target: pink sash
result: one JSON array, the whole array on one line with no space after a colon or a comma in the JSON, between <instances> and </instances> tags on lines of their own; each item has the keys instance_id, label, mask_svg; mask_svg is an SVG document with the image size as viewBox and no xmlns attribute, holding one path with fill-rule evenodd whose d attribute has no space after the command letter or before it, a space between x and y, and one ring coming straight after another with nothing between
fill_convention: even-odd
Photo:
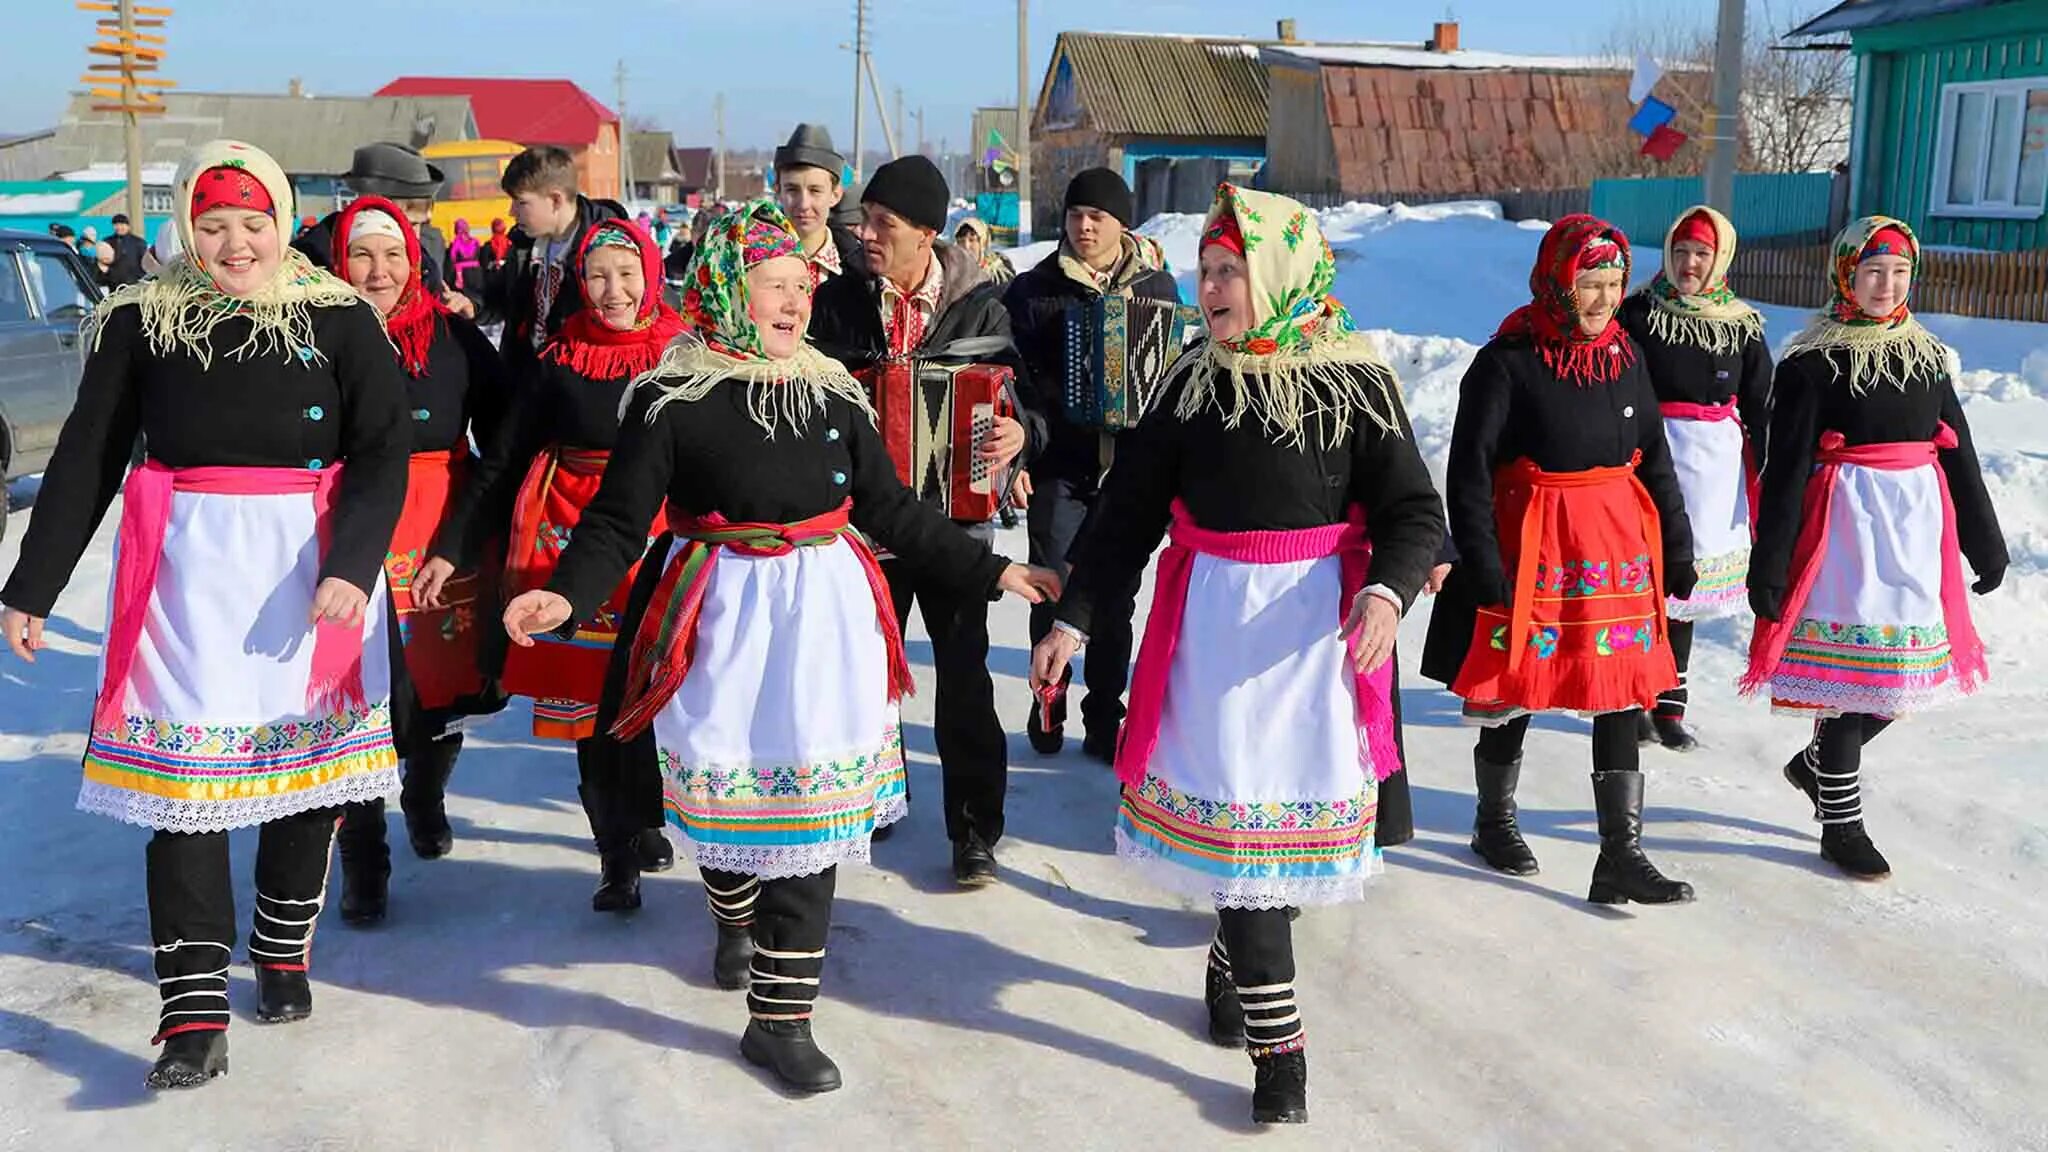
<instances>
[{"instance_id":1,"label":"pink sash","mask_svg":"<svg viewBox=\"0 0 2048 1152\"><path fill-rule=\"evenodd\" d=\"M1804 490L1800 531L1792 553L1789 587L1776 621L1758 621L1752 640L1749 666L1739 685L1744 694L1756 692L1770 681L1800 620L1818 574L1827 542L1836 480L1842 464L1889 471L1907 471L1930 466L1936 470L1943 506L1941 601L1954 671L1965 690L1972 690L1989 674L1984 652L1969 612L1954 508L1948 480L1938 461L1938 451L1956 447L1960 439L1950 426L1942 422L1933 440L1878 443L1849 447L1841 432L1830 430L1821 435L1816 468Z\"/></svg>"},{"instance_id":2,"label":"pink sash","mask_svg":"<svg viewBox=\"0 0 2048 1152\"><path fill-rule=\"evenodd\" d=\"M1236 563L1274 564L1340 557L1342 593L1335 618L1341 627L1354 597L1364 588L1372 553L1362 507L1352 506L1347 522L1300 530L1264 530L1230 533L1205 530L1195 523L1182 501L1175 500L1168 545L1158 561L1153 602L1138 655L1116 757L1117 775L1127 785L1138 786L1157 746L1171 664L1184 619L1188 587L1196 554L1208 555ZM1365 730L1376 777L1383 780L1401 769L1392 711L1394 661L1390 659L1371 675L1356 675L1356 723Z\"/></svg>"},{"instance_id":3,"label":"pink sash","mask_svg":"<svg viewBox=\"0 0 2048 1152\"><path fill-rule=\"evenodd\" d=\"M311 494L314 503L319 547L324 556L331 533L330 511L334 488L342 472L339 464L320 469L241 467L205 467L174 469L151 458L131 472L124 487L112 612L105 643L105 667L94 719L95 731L117 729L122 724L126 684L157 578L175 491L233 495ZM307 700L309 712L365 704L361 673L363 630L361 624L349 629L322 621L316 628ZM223 571L221 579L232 579L235 574Z\"/></svg>"}]
</instances>

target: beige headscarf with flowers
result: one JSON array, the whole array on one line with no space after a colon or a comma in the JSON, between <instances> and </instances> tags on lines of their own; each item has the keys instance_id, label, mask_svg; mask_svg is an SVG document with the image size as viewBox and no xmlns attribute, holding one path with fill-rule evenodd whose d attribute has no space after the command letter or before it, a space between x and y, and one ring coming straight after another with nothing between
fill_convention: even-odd
<instances>
[{"instance_id":1,"label":"beige headscarf with flowers","mask_svg":"<svg viewBox=\"0 0 2048 1152\"><path fill-rule=\"evenodd\" d=\"M1220 183L1203 231L1202 246L1216 243L1244 255L1254 315L1249 330L1229 341L1209 340L1190 366L1175 412L1184 421L1213 405L1228 427L1236 427L1248 412L1256 416L1277 444L1304 445L1311 420L1320 425L1322 447L1332 449L1349 438L1354 419L1360 416L1386 431L1399 435L1401 400L1396 374L1332 294L1336 259L1312 212L1290 198Z\"/></svg>"},{"instance_id":2,"label":"beige headscarf with flowers","mask_svg":"<svg viewBox=\"0 0 2048 1152\"><path fill-rule=\"evenodd\" d=\"M1867 316L1854 297L1853 284L1857 267L1865 260L1881 254L1907 257L1916 281L1922 267L1920 245L1908 224L1890 217L1871 216L1850 223L1834 240L1829 268L1830 299L1810 325L1784 348L1783 358L1814 350L1845 355L1851 394L1863 396L1878 382L1903 390L1908 382L1940 369L1955 370L1948 349L1917 320L1903 300L1888 317Z\"/></svg>"},{"instance_id":3,"label":"beige headscarf with flowers","mask_svg":"<svg viewBox=\"0 0 2048 1152\"><path fill-rule=\"evenodd\" d=\"M291 183L271 156L247 143L222 139L196 146L180 164L175 177L176 227L183 251L152 277L117 290L101 302L83 326L88 345L95 347L109 317L121 307L138 306L150 347L158 356L180 347L209 367L214 350L209 338L216 327L232 317L249 319L250 335L228 354L237 360L277 354L288 361L323 359L313 339L312 309L353 306L364 301L353 287L317 266L287 243L285 231L295 219ZM217 167L241 168L261 183L272 199L271 217L279 231L281 262L270 282L251 294L238 296L224 292L201 265L194 246L193 192L199 177Z\"/></svg>"}]
</instances>

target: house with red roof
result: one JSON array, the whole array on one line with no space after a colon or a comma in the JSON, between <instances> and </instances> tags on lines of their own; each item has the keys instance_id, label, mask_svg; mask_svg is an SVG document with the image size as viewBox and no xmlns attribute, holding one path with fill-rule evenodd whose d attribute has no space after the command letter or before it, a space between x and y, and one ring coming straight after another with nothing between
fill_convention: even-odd
<instances>
[{"instance_id":1,"label":"house with red roof","mask_svg":"<svg viewBox=\"0 0 2048 1152\"><path fill-rule=\"evenodd\" d=\"M617 114L569 80L407 76L395 80L376 91L378 96L461 96L469 99L479 138L511 141L525 146L554 145L568 150L576 160L580 190L589 197L619 198L621 126Z\"/></svg>"}]
</instances>

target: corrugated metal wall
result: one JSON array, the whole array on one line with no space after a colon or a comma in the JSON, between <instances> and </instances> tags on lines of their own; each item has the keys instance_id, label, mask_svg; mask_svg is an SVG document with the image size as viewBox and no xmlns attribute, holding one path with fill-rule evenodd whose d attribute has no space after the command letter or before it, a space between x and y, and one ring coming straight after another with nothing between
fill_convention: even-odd
<instances>
[{"instance_id":1,"label":"corrugated metal wall","mask_svg":"<svg viewBox=\"0 0 2048 1152\"><path fill-rule=\"evenodd\" d=\"M1829 225L1830 193L1834 177L1826 173L1744 174L1736 178L1734 210L1730 215L1739 236L1755 239L1824 233ZM1698 177L1595 181L1591 189L1591 213L1620 227L1637 247L1657 247L1680 214L1704 201L1702 181Z\"/></svg>"},{"instance_id":2,"label":"corrugated metal wall","mask_svg":"<svg viewBox=\"0 0 2048 1152\"><path fill-rule=\"evenodd\" d=\"M1925 47L1911 46L1861 56L1861 63L1873 70L1858 214L1888 214L1908 221L1926 244L2009 251L2048 247L2048 220L1982 220L1929 216L1941 122L1941 91L1945 84L2048 76L2048 29L2023 34Z\"/></svg>"}]
</instances>

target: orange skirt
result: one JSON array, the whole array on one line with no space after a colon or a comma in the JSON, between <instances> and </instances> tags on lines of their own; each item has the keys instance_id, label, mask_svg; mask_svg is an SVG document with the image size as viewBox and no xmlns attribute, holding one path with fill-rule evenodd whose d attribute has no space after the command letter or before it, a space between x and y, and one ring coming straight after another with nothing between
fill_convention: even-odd
<instances>
[{"instance_id":1,"label":"orange skirt","mask_svg":"<svg viewBox=\"0 0 2048 1152\"><path fill-rule=\"evenodd\" d=\"M1596 714L1652 706L1658 694L1679 684L1667 639L1661 525L1655 505L1631 464L1572 473L1547 473L1524 458L1498 472L1495 485L1496 526L1504 563L1513 579L1512 608L1480 606L1465 662L1451 690L1465 700L1467 717L1483 723L1501 722L1523 714L1557 710Z\"/></svg>"},{"instance_id":2,"label":"orange skirt","mask_svg":"<svg viewBox=\"0 0 2048 1152\"><path fill-rule=\"evenodd\" d=\"M427 609L414 602L412 585L421 566L431 557L430 549L469 466L467 452L439 451L411 455L405 503L385 561L385 572L403 646L405 670L422 709L446 709L462 698L479 694L485 686L478 659L479 611L486 612L485 624L494 623L478 599L488 584L478 571L458 571L445 584L442 607Z\"/></svg>"},{"instance_id":3,"label":"orange skirt","mask_svg":"<svg viewBox=\"0 0 2048 1152\"><path fill-rule=\"evenodd\" d=\"M510 646L500 682L504 693L534 698L534 735L544 738L577 740L594 734L597 706L611 654L639 565L637 561L592 617L578 623L573 639L537 635L533 647ZM508 598L544 586L551 577L582 514L598 490L610 452L551 447L535 458L521 487L513 515L505 575ZM650 530L650 537L667 530L665 508Z\"/></svg>"}]
</instances>

